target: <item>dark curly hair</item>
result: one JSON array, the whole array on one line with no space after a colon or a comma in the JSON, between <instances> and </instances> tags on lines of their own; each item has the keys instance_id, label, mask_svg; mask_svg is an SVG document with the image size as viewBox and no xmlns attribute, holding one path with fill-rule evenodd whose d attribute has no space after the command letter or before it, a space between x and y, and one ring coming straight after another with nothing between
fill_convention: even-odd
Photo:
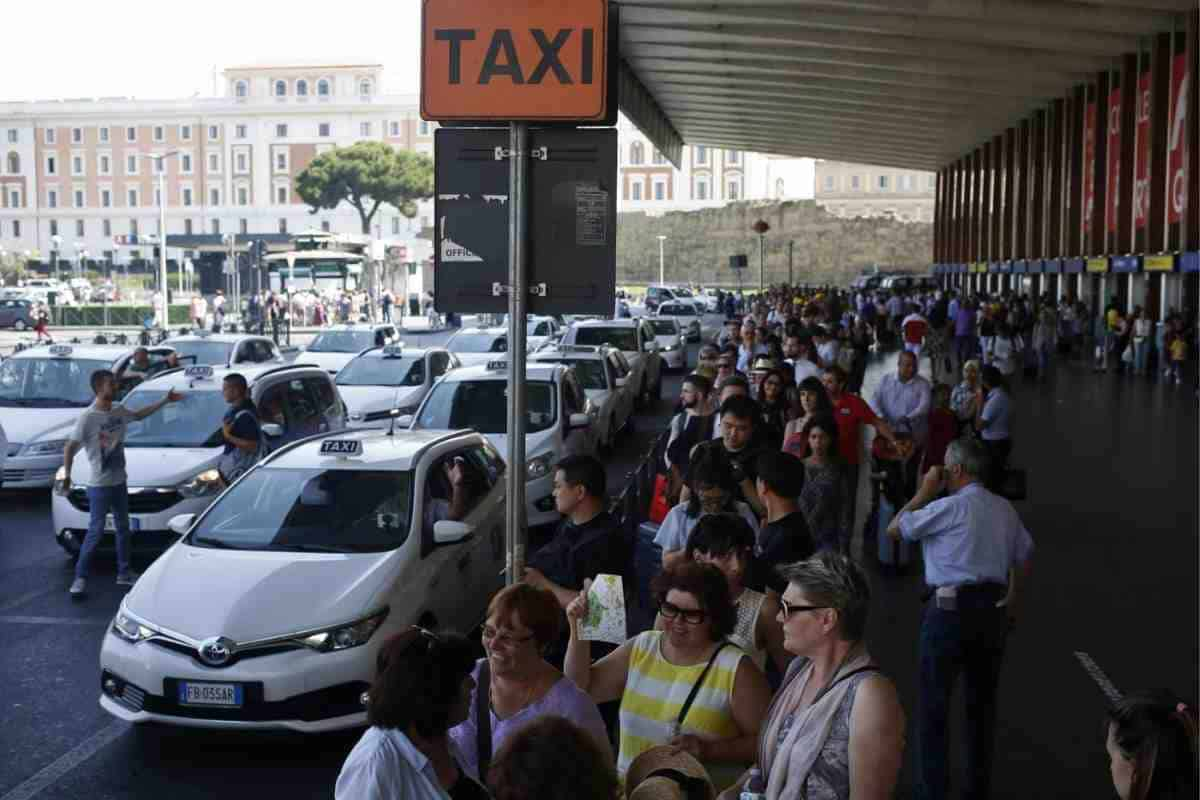
<instances>
[{"instance_id":1,"label":"dark curly hair","mask_svg":"<svg viewBox=\"0 0 1200 800\"><path fill-rule=\"evenodd\" d=\"M451 633L434 633L414 626L388 639L377 654L377 674L369 694L367 717L370 725L382 728L404 730L411 725L425 738L444 734L450 727L450 713L457 701L465 678L472 673L476 660L476 648L463 636Z\"/></svg>"},{"instance_id":2,"label":"dark curly hair","mask_svg":"<svg viewBox=\"0 0 1200 800\"><path fill-rule=\"evenodd\" d=\"M686 561L658 574L651 582L651 591L657 605L661 605L671 590L689 593L696 597L709 620L711 638L715 641L721 641L736 629L737 611L730 598L728 584L723 574L715 566Z\"/></svg>"},{"instance_id":3,"label":"dark curly hair","mask_svg":"<svg viewBox=\"0 0 1200 800\"><path fill-rule=\"evenodd\" d=\"M574 798L578 800L611 800L617 796L618 781L615 769L592 738L578 726L563 717L545 716L523 726L506 740L499 750L488 772L487 781L494 800L540 800L544 798Z\"/></svg>"}]
</instances>

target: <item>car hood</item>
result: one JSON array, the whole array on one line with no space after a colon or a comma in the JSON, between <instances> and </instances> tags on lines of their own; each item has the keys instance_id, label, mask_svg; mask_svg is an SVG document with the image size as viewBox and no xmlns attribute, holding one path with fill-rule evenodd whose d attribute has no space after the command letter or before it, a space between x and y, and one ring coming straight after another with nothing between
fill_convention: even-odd
<instances>
[{"instance_id":1,"label":"car hood","mask_svg":"<svg viewBox=\"0 0 1200 800\"><path fill-rule=\"evenodd\" d=\"M139 579L125 601L130 611L152 623L196 639L223 635L239 643L352 621L371 610L400 551L366 554L300 554L292 552L236 551L191 547L181 542L164 553Z\"/></svg>"},{"instance_id":2,"label":"car hood","mask_svg":"<svg viewBox=\"0 0 1200 800\"><path fill-rule=\"evenodd\" d=\"M456 355L463 366L473 366L484 365L491 361L500 361L507 360L507 353L456 353Z\"/></svg>"},{"instance_id":3,"label":"car hood","mask_svg":"<svg viewBox=\"0 0 1200 800\"><path fill-rule=\"evenodd\" d=\"M541 454L552 446L554 439L555 427L553 426L547 430L536 433L526 435L526 458L530 459ZM485 434L486 437L496 449L501 456L507 461L508 455L507 434Z\"/></svg>"},{"instance_id":4,"label":"car hood","mask_svg":"<svg viewBox=\"0 0 1200 800\"><path fill-rule=\"evenodd\" d=\"M337 372L356 356L356 353L317 352L302 351L295 357L295 363L302 364L312 364L330 372Z\"/></svg>"},{"instance_id":5,"label":"car hood","mask_svg":"<svg viewBox=\"0 0 1200 800\"><path fill-rule=\"evenodd\" d=\"M127 481L128 486L174 486L191 478L199 472L215 467L223 448L125 447L125 453ZM91 477L90 459L77 457L74 462L71 477L73 484L86 485Z\"/></svg>"},{"instance_id":6,"label":"car hood","mask_svg":"<svg viewBox=\"0 0 1200 800\"><path fill-rule=\"evenodd\" d=\"M419 402L422 387L353 386L338 385L338 391L343 400L352 419L356 416L401 407Z\"/></svg>"},{"instance_id":7,"label":"car hood","mask_svg":"<svg viewBox=\"0 0 1200 800\"><path fill-rule=\"evenodd\" d=\"M10 443L28 443L36 439L56 438L46 434L61 433L57 438L67 438L74 423L85 409L81 408L32 408L0 407L0 422Z\"/></svg>"}]
</instances>

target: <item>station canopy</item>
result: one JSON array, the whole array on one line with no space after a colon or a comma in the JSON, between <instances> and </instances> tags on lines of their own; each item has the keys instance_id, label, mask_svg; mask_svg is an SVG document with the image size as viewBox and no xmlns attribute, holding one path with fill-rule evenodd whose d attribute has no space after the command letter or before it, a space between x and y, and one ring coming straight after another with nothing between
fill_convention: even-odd
<instances>
[{"instance_id":1,"label":"station canopy","mask_svg":"<svg viewBox=\"0 0 1200 800\"><path fill-rule=\"evenodd\" d=\"M1195 0L831 0L621 0L621 109L676 166L683 143L934 171L1106 69L1113 68L1122 54L1136 51L1151 35L1185 29L1184 13L1195 7Z\"/></svg>"}]
</instances>

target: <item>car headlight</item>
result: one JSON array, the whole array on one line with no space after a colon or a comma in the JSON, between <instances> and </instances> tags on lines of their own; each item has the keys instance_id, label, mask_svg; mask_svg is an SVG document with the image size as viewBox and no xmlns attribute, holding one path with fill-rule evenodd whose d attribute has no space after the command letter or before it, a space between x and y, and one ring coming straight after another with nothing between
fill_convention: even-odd
<instances>
[{"instance_id":1,"label":"car headlight","mask_svg":"<svg viewBox=\"0 0 1200 800\"><path fill-rule=\"evenodd\" d=\"M157 633L154 629L147 626L127 613L123 602L113 620L111 627L112 632L120 638L128 642L136 644L148 639Z\"/></svg>"},{"instance_id":2,"label":"car headlight","mask_svg":"<svg viewBox=\"0 0 1200 800\"><path fill-rule=\"evenodd\" d=\"M217 493L221 487L220 475L216 469L209 469L199 473L192 478L178 485L177 489L183 497L191 498L200 497Z\"/></svg>"},{"instance_id":3,"label":"car headlight","mask_svg":"<svg viewBox=\"0 0 1200 800\"><path fill-rule=\"evenodd\" d=\"M59 467L56 471L53 484L53 491L60 495L65 494L65 483L67 479L67 473L64 465Z\"/></svg>"},{"instance_id":4,"label":"car headlight","mask_svg":"<svg viewBox=\"0 0 1200 800\"><path fill-rule=\"evenodd\" d=\"M366 643L386 618L388 612L386 608L368 617L346 625L311 634L297 641L303 645L319 652L334 652L359 646Z\"/></svg>"},{"instance_id":5,"label":"car headlight","mask_svg":"<svg viewBox=\"0 0 1200 800\"><path fill-rule=\"evenodd\" d=\"M527 465L527 481L532 481L544 477L550 473L553 453L547 453L528 460Z\"/></svg>"},{"instance_id":6,"label":"car headlight","mask_svg":"<svg viewBox=\"0 0 1200 800\"><path fill-rule=\"evenodd\" d=\"M663 347L663 352L674 352L678 346L673 344L671 345L667 345Z\"/></svg>"},{"instance_id":7,"label":"car headlight","mask_svg":"<svg viewBox=\"0 0 1200 800\"><path fill-rule=\"evenodd\" d=\"M60 454L63 452L68 441L67 439L50 440L33 442L24 445L18 455L21 456L42 456Z\"/></svg>"}]
</instances>

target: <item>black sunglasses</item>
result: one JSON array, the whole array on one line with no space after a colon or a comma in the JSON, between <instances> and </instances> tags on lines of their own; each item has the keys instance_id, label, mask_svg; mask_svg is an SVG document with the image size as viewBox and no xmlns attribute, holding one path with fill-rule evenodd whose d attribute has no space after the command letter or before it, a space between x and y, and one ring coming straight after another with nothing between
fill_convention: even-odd
<instances>
[{"instance_id":1,"label":"black sunglasses","mask_svg":"<svg viewBox=\"0 0 1200 800\"><path fill-rule=\"evenodd\" d=\"M691 625L700 625L706 618L706 613L702 610L682 609L668 602L664 601L660 604L658 611L663 618L669 620L673 620L682 616L684 623Z\"/></svg>"},{"instance_id":2,"label":"black sunglasses","mask_svg":"<svg viewBox=\"0 0 1200 800\"><path fill-rule=\"evenodd\" d=\"M831 606L803 605L790 605L787 601L780 597L781 614L786 622L794 613L826 609L831 608Z\"/></svg>"}]
</instances>

